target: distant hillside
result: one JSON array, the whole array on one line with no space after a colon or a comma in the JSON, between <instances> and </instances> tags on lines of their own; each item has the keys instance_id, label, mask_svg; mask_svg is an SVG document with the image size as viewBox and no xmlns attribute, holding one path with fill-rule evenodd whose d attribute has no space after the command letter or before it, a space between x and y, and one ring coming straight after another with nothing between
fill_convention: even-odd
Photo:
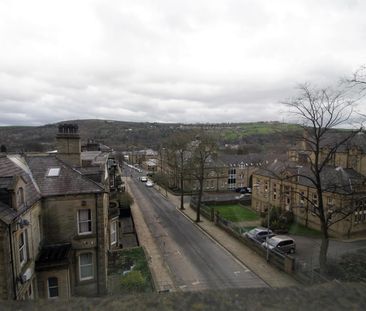
<instances>
[{"instance_id":1,"label":"distant hillside","mask_svg":"<svg viewBox=\"0 0 366 311\"><path fill-rule=\"evenodd\" d=\"M73 120L69 121L64 121L59 123L75 123L79 125L79 129L82 142L86 142L88 138L101 142L119 151L133 148L138 149L147 147L156 149L161 144L163 140L178 131L202 128L203 129L214 133L218 138L221 145L238 145L245 149L245 146L256 149L263 149L263 146L278 146L278 144L288 144L294 131L300 130L298 126L274 122L243 123L201 124L176 124L154 123L142 123L102 120ZM58 129L58 123L41 126L12 126L0 127L0 145L5 145L9 152L32 151L45 151L55 149L55 139Z\"/></svg>"}]
</instances>

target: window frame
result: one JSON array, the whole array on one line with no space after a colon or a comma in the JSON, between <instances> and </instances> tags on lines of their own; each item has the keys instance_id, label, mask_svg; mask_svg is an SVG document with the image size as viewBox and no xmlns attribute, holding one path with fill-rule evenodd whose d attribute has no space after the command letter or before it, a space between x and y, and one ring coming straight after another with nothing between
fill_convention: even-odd
<instances>
[{"instance_id":1,"label":"window frame","mask_svg":"<svg viewBox=\"0 0 366 311\"><path fill-rule=\"evenodd\" d=\"M26 229L20 233L18 243L18 251L20 267L23 267L24 265L28 260L27 241L27 234ZM21 246L21 241L23 241L22 245Z\"/></svg>"},{"instance_id":2,"label":"window frame","mask_svg":"<svg viewBox=\"0 0 366 311\"><path fill-rule=\"evenodd\" d=\"M92 215L92 210L89 208L85 208L83 209L79 209L77 212L77 225L78 235L87 235L92 233L93 232ZM87 211L89 212L89 216L87 220L81 220L80 217L80 213ZM81 224L83 224L84 223L89 223L90 229L89 231L81 231Z\"/></svg>"},{"instance_id":3,"label":"window frame","mask_svg":"<svg viewBox=\"0 0 366 311\"><path fill-rule=\"evenodd\" d=\"M59 298L59 285L58 278L56 277L49 277L47 280L47 288L48 298L51 299L55 299ZM52 289L57 289L57 296L51 296L50 290ZM56 285L50 286L50 279L55 279L56 281Z\"/></svg>"},{"instance_id":4,"label":"window frame","mask_svg":"<svg viewBox=\"0 0 366 311\"><path fill-rule=\"evenodd\" d=\"M112 221L110 227L110 242L111 246L113 246L117 244L117 238L118 240L117 231L117 221ZM113 231L112 229L114 229L114 233ZM114 237L114 239L111 238Z\"/></svg>"},{"instance_id":5,"label":"window frame","mask_svg":"<svg viewBox=\"0 0 366 311\"><path fill-rule=\"evenodd\" d=\"M93 253L91 252L87 252L79 254L78 258L79 264L78 263L79 271L79 280L81 281L85 281L94 279L94 264ZM86 265L87 267L91 266L91 274L90 276L82 277L81 271L83 267L85 267ZM91 263L85 264L82 265L81 261L81 257L86 255L90 255L91 257Z\"/></svg>"}]
</instances>

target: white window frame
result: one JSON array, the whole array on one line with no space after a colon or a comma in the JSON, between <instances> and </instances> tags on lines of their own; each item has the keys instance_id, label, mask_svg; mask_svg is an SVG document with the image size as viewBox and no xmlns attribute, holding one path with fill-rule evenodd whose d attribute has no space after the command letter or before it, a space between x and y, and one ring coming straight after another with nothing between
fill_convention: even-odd
<instances>
[{"instance_id":1,"label":"white window frame","mask_svg":"<svg viewBox=\"0 0 366 311\"><path fill-rule=\"evenodd\" d=\"M79 254L78 258L79 262L79 277L80 281L82 281L94 279L94 275L93 254L92 252L85 252L87 253L83 253ZM87 266L91 266L92 267L91 274L90 276L82 277L81 272L82 268ZM91 263L86 264L82 265L81 262L81 257L85 255L91 255Z\"/></svg>"},{"instance_id":2,"label":"white window frame","mask_svg":"<svg viewBox=\"0 0 366 311\"><path fill-rule=\"evenodd\" d=\"M51 299L55 299L59 297L59 285L58 278L56 277L49 277L47 280L47 286L48 298ZM49 280L51 279L56 279L57 283L56 286L50 286ZM57 296L51 296L50 291L50 289L54 289L57 288Z\"/></svg>"},{"instance_id":3,"label":"white window frame","mask_svg":"<svg viewBox=\"0 0 366 311\"><path fill-rule=\"evenodd\" d=\"M110 239L111 245L116 245L117 241L117 221L112 221L110 227Z\"/></svg>"},{"instance_id":4,"label":"white window frame","mask_svg":"<svg viewBox=\"0 0 366 311\"><path fill-rule=\"evenodd\" d=\"M19 237L18 250L20 267L21 267L26 263L28 259L27 246L27 235L26 230L24 230L20 233ZM21 246L21 241L23 241L23 243ZM23 259L20 258L24 257L23 258Z\"/></svg>"},{"instance_id":5,"label":"white window frame","mask_svg":"<svg viewBox=\"0 0 366 311\"><path fill-rule=\"evenodd\" d=\"M77 212L77 221L78 235L84 235L91 234L93 229L92 222L92 213L91 209L79 209ZM88 220L80 220L80 213L85 211L89 211L90 215L90 216ZM89 223L90 225L90 231L81 231L81 224L83 223Z\"/></svg>"}]
</instances>

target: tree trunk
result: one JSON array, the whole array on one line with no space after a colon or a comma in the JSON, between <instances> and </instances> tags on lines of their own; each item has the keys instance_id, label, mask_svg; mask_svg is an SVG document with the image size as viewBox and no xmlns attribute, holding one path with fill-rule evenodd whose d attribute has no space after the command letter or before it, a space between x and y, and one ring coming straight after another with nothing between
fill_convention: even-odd
<instances>
[{"instance_id":1,"label":"tree trunk","mask_svg":"<svg viewBox=\"0 0 366 311\"><path fill-rule=\"evenodd\" d=\"M183 173L181 173L180 180L181 198L180 196L180 209L183 210L184 210L184 184Z\"/></svg>"},{"instance_id":2,"label":"tree trunk","mask_svg":"<svg viewBox=\"0 0 366 311\"><path fill-rule=\"evenodd\" d=\"M327 255L329 243L328 229L326 225L322 223L321 228L322 233L322 237L320 249L319 258L320 269L321 273L322 273L326 272L327 262Z\"/></svg>"},{"instance_id":3,"label":"tree trunk","mask_svg":"<svg viewBox=\"0 0 366 311\"><path fill-rule=\"evenodd\" d=\"M200 210L202 197L203 187L203 181L200 180L199 183L200 184L199 189L197 205L197 211L196 218L196 222L200 222Z\"/></svg>"}]
</instances>

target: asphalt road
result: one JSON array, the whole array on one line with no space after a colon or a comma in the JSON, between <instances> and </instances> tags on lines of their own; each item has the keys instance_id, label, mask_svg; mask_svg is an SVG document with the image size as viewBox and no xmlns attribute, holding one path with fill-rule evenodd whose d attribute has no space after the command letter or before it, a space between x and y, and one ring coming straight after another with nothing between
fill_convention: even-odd
<instances>
[{"instance_id":1,"label":"asphalt road","mask_svg":"<svg viewBox=\"0 0 366 311\"><path fill-rule=\"evenodd\" d=\"M130 184L130 188L138 204L144 215L145 220L153 236L157 241L164 260L170 271L176 286L182 290L196 290L213 289L267 287L267 284L256 275L238 261L228 252L205 234L189 220L178 211L175 206L165 199L156 189L147 187L146 188L145 183L139 181L135 173Z\"/></svg>"}]
</instances>

